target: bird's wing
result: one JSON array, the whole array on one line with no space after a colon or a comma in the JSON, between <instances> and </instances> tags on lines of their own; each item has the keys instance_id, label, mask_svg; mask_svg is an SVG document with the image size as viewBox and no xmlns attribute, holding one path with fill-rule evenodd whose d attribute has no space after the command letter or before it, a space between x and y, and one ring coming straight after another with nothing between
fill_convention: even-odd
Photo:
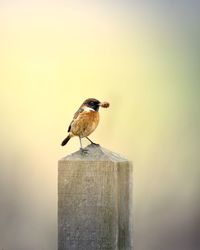
<instances>
[{"instance_id":1,"label":"bird's wing","mask_svg":"<svg viewBox=\"0 0 200 250\"><path fill-rule=\"evenodd\" d=\"M79 115L81 113L85 110L84 109L80 107L74 115L73 119L70 124L68 128L68 132L70 132L71 128L71 126L74 121Z\"/></svg>"}]
</instances>

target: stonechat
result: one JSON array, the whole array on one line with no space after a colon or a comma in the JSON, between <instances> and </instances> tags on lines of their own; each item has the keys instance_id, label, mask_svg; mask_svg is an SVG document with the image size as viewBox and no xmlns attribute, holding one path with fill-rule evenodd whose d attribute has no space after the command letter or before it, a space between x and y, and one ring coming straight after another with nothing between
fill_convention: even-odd
<instances>
[{"instance_id":1,"label":"stonechat","mask_svg":"<svg viewBox=\"0 0 200 250\"><path fill-rule=\"evenodd\" d=\"M101 107L106 108L110 107L108 102L101 102L98 100L94 98L88 98L90 99L86 99L74 115L73 119L68 128L68 136L63 140L61 144L62 146L66 145L71 138L75 136L79 136L81 150L83 150L82 145L81 139L83 138L87 138L92 144L96 144L87 137L95 130L98 125L99 121L99 108Z\"/></svg>"}]
</instances>

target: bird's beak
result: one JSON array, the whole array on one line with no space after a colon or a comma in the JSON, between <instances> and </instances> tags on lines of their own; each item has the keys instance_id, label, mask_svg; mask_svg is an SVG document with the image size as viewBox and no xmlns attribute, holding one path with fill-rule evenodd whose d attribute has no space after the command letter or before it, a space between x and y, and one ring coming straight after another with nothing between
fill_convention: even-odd
<instances>
[{"instance_id":1,"label":"bird's beak","mask_svg":"<svg viewBox=\"0 0 200 250\"><path fill-rule=\"evenodd\" d=\"M99 106L103 108L107 108L111 105L107 102L100 102Z\"/></svg>"}]
</instances>

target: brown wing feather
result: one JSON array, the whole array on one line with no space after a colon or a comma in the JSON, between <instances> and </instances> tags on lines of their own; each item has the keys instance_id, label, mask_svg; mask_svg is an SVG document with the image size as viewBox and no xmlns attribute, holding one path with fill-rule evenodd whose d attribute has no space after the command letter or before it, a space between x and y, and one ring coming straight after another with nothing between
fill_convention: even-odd
<instances>
[{"instance_id":1,"label":"brown wing feather","mask_svg":"<svg viewBox=\"0 0 200 250\"><path fill-rule=\"evenodd\" d=\"M70 124L68 128L68 132L70 132L71 128L71 126L73 122L79 115L81 113L85 110L84 109L80 107L74 115L73 119Z\"/></svg>"}]
</instances>

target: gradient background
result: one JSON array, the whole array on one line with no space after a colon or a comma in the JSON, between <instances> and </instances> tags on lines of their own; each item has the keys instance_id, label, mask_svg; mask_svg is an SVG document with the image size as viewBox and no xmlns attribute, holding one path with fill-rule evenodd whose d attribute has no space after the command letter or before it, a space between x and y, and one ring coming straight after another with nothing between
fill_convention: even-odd
<instances>
[{"instance_id":1,"label":"gradient background","mask_svg":"<svg viewBox=\"0 0 200 250\"><path fill-rule=\"evenodd\" d=\"M115 1L39 0L41 1L0 0L0 7L0 132L0 249L9 250L55 250L57 243L57 163L58 159L78 149L79 143L78 139L71 140L67 147L61 148L60 143L65 136L68 125L72 118L73 114L85 98L92 97L111 102L110 110L101 110L101 123L91 138L110 150L120 153L134 162L135 250L195 250L200 249L199 241L200 237L200 170L199 166L200 130L199 68L200 62L200 1L187 0L183 1L131 1L125 0Z\"/></svg>"}]
</instances>

